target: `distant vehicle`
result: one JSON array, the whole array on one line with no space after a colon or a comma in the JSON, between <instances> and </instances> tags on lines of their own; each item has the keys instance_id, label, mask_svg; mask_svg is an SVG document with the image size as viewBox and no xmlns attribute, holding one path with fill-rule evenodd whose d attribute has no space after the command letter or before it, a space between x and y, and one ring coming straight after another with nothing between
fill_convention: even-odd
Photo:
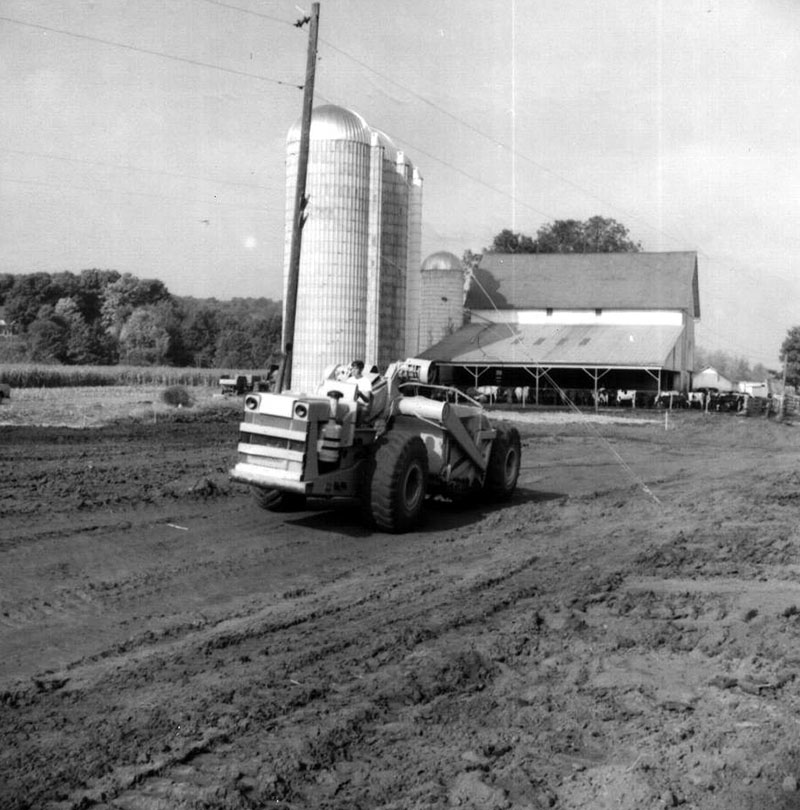
<instances>
[{"instance_id":1,"label":"distant vehicle","mask_svg":"<svg viewBox=\"0 0 800 810\"><path fill-rule=\"evenodd\" d=\"M271 372L269 376L246 374L220 378L219 383L222 389L222 393L227 396L248 394L255 391L264 392L273 390L274 384L274 374Z\"/></svg>"},{"instance_id":2,"label":"distant vehicle","mask_svg":"<svg viewBox=\"0 0 800 810\"><path fill-rule=\"evenodd\" d=\"M9 385L4 383L0 383L0 400L6 398L10 398L11 393L11 389Z\"/></svg>"}]
</instances>

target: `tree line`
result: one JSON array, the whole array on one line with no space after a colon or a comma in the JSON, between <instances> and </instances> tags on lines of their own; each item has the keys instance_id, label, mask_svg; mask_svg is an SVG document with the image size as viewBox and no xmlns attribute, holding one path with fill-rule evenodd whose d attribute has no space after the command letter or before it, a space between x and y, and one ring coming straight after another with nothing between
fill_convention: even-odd
<instances>
[{"instance_id":1,"label":"tree line","mask_svg":"<svg viewBox=\"0 0 800 810\"><path fill-rule=\"evenodd\" d=\"M230 301L173 296L162 281L109 270L89 269L79 272L0 274L0 307L14 334L0 341L0 360L81 365L165 365L210 368L263 368L281 345L281 303L265 298L236 298Z\"/></svg>"},{"instance_id":2,"label":"tree line","mask_svg":"<svg viewBox=\"0 0 800 810\"><path fill-rule=\"evenodd\" d=\"M173 296L159 279L145 279L112 270L89 269L81 272L35 273L24 275L0 273L0 312L13 327L14 337L0 340L0 361L28 361L74 365L167 365L204 368L263 368L280 349L282 321L281 303L265 298L236 298L230 301ZM642 245L631 238L627 227L612 219L596 215L586 220L557 220L538 228L535 238L505 228L479 254L467 249L463 257L465 266L474 268L484 253L536 253L640 252ZM762 379L776 372L723 352L706 352L698 347L696 358L697 369L710 365L732 380ZM800 382L800 326L790 330L780 352L780 362L786 362L788 382Z\"/></svg>"}]
</instances>

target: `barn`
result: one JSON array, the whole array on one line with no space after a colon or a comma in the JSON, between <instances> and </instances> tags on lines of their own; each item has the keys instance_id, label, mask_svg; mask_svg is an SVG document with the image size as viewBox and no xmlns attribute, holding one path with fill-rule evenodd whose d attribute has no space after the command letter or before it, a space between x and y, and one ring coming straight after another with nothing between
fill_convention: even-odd
<instances>
[{"instance_id":1,"label":"barn","mask_svg":"<svg viewBox=\"0 0 800 810\"><path fill-rule=\"evenodd\" d=\"M465 302L465 325L425 350L421 357L437 361L442 381L465 388L498 387L509 389L523 387L533 402L548 404L562 401L566 391L574 401L594 397L601 391L636 390L655 396L669 390L686 391L690 386L695 351L694 326L700 315L697 256L695 252L581 254L485 254L470 280Z\"/></svg>"},{"instance_id":2,"label":"barn","mask_svg":"<svg viewBox=\"0 0 800 810\"><path fill-rule=\"evenodd\" d=\"M722 375L713 366L708 366L693 375L692 388L696 390L705 389L713 389L719 391L733 391L735 387L733 381Z\"/></svg>"}]
</instances>

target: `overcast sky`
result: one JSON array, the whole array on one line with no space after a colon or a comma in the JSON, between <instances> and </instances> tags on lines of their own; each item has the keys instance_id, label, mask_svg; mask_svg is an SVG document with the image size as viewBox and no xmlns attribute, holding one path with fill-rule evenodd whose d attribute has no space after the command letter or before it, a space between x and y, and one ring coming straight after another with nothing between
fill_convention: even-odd
<instances>
[{"instance_id":1,"label":"overcast sky","mask_svg":"<svg viewBox=\"0 0 800 810\"><path fill-rule=\"evenodd\" d=\"M541 225L560 219L606 215L624 224L647 251L698 251L702 315L697 342L774 367L787 328L800 324L800 92L800 3L791 0L514 0L321 0L316 104L335 103L357 111L404 149L423 176L423 252L482 250L503 227L533 236ZM108 268L163 280L175 295L282 297L285 134L300 114L308 34L292 25L311 4L273 0L0 0L0 115L0 271L23 272Z\"/></svg>"}]
</instances>

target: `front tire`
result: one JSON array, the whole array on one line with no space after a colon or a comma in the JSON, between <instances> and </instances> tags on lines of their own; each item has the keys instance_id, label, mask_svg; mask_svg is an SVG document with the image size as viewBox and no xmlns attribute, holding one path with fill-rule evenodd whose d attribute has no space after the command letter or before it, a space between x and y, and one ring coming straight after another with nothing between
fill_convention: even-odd
<instances>
[{"instance_id":1,"label":"front tire","mask_svg":"<svg viewBox=\"0 0 800 810\"><path fill-rule=\"evenodd\" d=\"M492 446L484 484L484 493L489 500L496 501L508 501L515 491L520 470L521 460L521 444L519 432L516 428L499 426Z\"/></svg>"},{"instance_id":2,"label":"front tire","mask_svg":"<svg viewBox=\"0 0 800 810\"><path fill-rule=\"evenodd\" d=\"M306 496L299 493L282 491L274 489L266 489L261 487L253 486L251 488L253 497L259 507L265 510L273 512L283 512L296 511L304 508L306 503Z\"/></svg>"},{"instance_id":3,"label":"front tire","mask_svg":"<svg viewBox=\"0 0 800 810\"><path fill-rule=\"evenodd\" d=\"M421 437L391 432L379 441L371 462L364 499L364 506L368 519L379 528L392 533L401 533L409 530L418 524L424 504L428 483L428 466L427 451Z\"/></svg>"}]
</instances>

